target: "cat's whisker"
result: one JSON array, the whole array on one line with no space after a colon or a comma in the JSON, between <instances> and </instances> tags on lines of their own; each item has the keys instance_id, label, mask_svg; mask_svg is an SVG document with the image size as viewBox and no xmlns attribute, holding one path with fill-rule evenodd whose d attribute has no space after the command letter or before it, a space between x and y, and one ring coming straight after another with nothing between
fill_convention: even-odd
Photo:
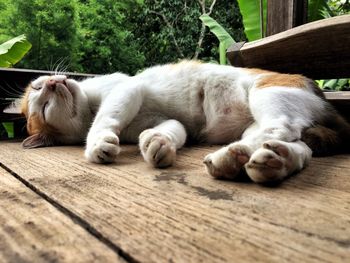
<instances>
[{"instance_id":1,"label":"cat's whisker","mask_svg":"<svg viewBox=\"0 0 350 263\"><path fill-rule=\"evenodd\" d=\"M0 86L0 90L1 90L6 94L10 96L15 98L19 98L21 97L23 92L19 90L23 90L16 84L16 85L18 89L13 88L13 87L6 82L5 81L5 86L6 84L7 88L3 86Z\"/></svg>"},{"instance_id":2,"label":"cat's whisker","mask_svg":"<svg viewBox=\"0 0 350 263\"><path fill-rule=\"evenodd\" d=\"M64 73L67 69L70 63L69 62L69 58L67 57L63 57L65 58L61 58L55 69L55 75L60 75Z\"/></svg>"}]
</instances>

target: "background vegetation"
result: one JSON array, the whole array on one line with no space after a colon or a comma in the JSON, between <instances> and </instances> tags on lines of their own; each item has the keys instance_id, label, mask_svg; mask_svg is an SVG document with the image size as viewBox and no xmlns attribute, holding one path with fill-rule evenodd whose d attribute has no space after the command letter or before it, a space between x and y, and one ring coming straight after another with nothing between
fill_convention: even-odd
<instances>
[{"instance_id":1,"label":"background vegetation","mask_svg":"<svg viewBox=\"0 0 350 263\"><path fill-rule=\"evenodd\" d=\"M202 13L209 13L227 28L237 41L244 40L244 36L240 13L236 1L190 0L174 0L170 1L158 0L28 0L1 0L0 5L0 43L7 41L11 38L24 33L32 44L32 48L25 58L17 67L53 70L58 66L60 69L90 73L104 73L120 71L132 74L145 67L156 64L170 62L185 58L197 58L209 61L218 58L216 38L203 27L199 17Z\"/></svg>"},{"instance_id":2,"label":"background vegetation","mask_svg":"<svg viewBox=\"0 0 350 263\"><path fill-rule=\"evenodd\" d=\"M236 0L82 0L0 0L0 44L22 34L26 35L32 47L28 54L16 67L50 70L62 70L90 73L106 73L118 71L133 74L145 67L161 63L172 62L185 58L201 59L207 61L218 61L219 57L218 50L219 42L216 37L202 22L199 18L209 16L217 21L229 34L236 41L246 40L240 9ZM309 21L312 21L341 14L349 13L350 9L349 0L309 0ZM254 27L259 21L258 12L259 0L238 0L248 28ZM248 8L250 12L243 13ZM250 39L247 29L248 40Z\"/></svg>"}]
</instances>

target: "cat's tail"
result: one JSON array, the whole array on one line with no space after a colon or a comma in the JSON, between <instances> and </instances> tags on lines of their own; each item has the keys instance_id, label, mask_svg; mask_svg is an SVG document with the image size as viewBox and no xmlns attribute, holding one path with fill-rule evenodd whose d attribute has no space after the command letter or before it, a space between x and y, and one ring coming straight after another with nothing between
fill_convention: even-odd
<instances>
[{"instance_id":1,"label":"cat's tail","mask_svg":"<svg viewBox=\"0 0 350 263\"><path fill-rule=\"evenodd\" d=\"M309 146L313 152L313 156L324 156L342 153L350 153L350 124L331 107L330 107L326 117L319 121L314 125L305 129L302 133L301 140L305 142Z\"/></svg>"}]
</instances>

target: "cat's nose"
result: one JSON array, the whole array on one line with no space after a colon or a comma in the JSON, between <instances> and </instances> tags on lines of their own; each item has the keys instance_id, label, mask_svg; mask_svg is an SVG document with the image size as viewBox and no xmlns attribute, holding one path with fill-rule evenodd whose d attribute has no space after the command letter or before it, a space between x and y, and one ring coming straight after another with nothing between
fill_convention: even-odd
<instances>
[{"instance_id":1,"label":"cat's nose","mask_svg":"<svg viewBox=\"0 0 350 263\"><path fill-rule=\"evenodd\" d=\"M46 81L46 87L51 90L53 91L55 90L57 81L53 79L50 79Z\"/></svg>"},{"instance_id":2,"label":"cat's nose","mask_svg":"<svg viewBox=\"0 0 350 263\"><path fill-rule=\"evenodd\" d=\"M58 83L62 83L62 84L66 85L65 83L65 79L59 80L54 79L50 79L46 81L46 84L47 88L53 91L55 91L56 87L56 86Z\"/></svg>"}]
</instances>

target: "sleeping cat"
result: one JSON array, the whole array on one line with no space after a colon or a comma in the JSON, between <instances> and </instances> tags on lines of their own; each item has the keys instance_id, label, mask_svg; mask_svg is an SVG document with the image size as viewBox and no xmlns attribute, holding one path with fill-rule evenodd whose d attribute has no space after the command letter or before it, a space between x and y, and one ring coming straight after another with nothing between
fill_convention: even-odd
<instances>
[{"instance_id":1,"label":"sleeping cat","mask_svg":"<svg viewBox=\"0 0 350 263\"><path fill-rule=\"evenodd\" d=\"M214 177L234 179L242 169L253 181L259 183L280 180L302 169L308 164L313 152L319 155L332 154L347 146L350 133L350 126L325 100L322 93L311 80L299 75L281 74L263 70L239 68L202 63L195 61L184 61L180 63L152 67L133 77L118 73L93 78L78 82L61 75L39 77L28 86L22 99L21 110L27 119L27 128L30 136L23 141L24 148L30 148L63 144L74 144L86 141L85 157L91 162L100 163L115 162L120 151L120 142L139 143L141 153L146 162L155 167L166 167L175 163L176 153L188 140L218 144L229 144L219 150L206 156L204 162L208 173Z\"/></svg>"}]
</instances>

